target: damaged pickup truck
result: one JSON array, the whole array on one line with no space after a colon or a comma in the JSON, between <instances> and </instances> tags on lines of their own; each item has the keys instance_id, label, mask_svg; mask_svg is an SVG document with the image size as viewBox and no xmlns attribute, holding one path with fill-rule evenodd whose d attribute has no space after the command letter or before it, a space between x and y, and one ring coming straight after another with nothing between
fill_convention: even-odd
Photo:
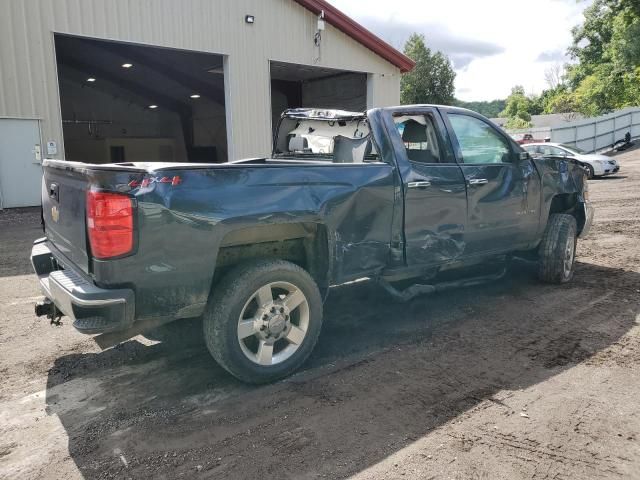
<instances>
[{"instance_id":1,"label":"damaged pickup truck","mask_svg":"<svg viewBox=\"0 0 640 480\"><path fill-rule=\"evenodd\" d=\"M368 110L364 113L310 109L287 110L280 119L271 158L250 159L222 164L128 163L101 165L45 160L42 197L45 237L35 242L31 259L46 299L36 306L36 313L54 319L67 315L78 331L120 341L150 329L193 324L183 319L202 318L204 339L213 357L229 372L246 382L270 382L290 374L302 364L314 348L322 324L323 304L330 287L365 277L378 281L394 298L405 301L414 295L500 276L512 255L538 260L540 280L560 284L573 278L576 239L588 231L593 217L583 168L568 159L533 159L503 131L478 114L459 108L420 105ZM451 282L451 272L462 272L464 281Z\"/></svg>"}]
</instances>

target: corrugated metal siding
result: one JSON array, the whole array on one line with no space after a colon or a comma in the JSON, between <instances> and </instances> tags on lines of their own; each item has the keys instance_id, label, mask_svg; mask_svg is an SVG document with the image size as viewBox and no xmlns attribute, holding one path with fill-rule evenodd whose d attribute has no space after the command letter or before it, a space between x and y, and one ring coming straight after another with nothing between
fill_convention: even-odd
<instances>
[{"instance_id":1,"label":"corrugated metal siding","mask_svg":"<svg viewBox=\"0 0 640 480\"><path fill-rule=\"evenodd\" d=\"M243 131L242 137L236 135L230 146L230 156L235 158L265 154L270 150L271 113L270 108L269 61L274 60L370 73L368 83L368 106L381 106L399 103L400 74L398 69L346 35L327 24L320 50L312 43L316 27L316 16L291 0L0 0L0 116L24 118L42 118L43 141L54 140L62 144L61 123L53 38L53 32L215 53L227 55L230 102L227 106L230 131ZM245 14L256 15L256 23L248 26L244 21Z\"/></svg>"}]
</instances>

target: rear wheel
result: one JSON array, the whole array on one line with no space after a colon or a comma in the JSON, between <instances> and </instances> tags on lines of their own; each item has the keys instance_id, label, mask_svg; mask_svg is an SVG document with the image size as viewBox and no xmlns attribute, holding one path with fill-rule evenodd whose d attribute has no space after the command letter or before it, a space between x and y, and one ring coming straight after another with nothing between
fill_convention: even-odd
<instances>
[{"instance_id":1,"label":"rear wheel","mask_svg":"<svg viewBox=\"0 0 640 480\"><path fill-rule=\"evenodd\" d=\"M539 278L543 281L550 283L566 283L572 279L574 272L575 259L577 239L577 223L573 216L566 214L552 214L549 218L539 249Z\"/></svg>"},{"instance_id":2,"label":"rear wheel","mask_svg":"<svg viewBox=\"0 0 640 480\"><path fill-rule=\"evenodd\" d=\"M266 383L285 377L299 368L313 350L320 331L322 320L322 301L317 285L306 271L294 264L279 260L265 260L248 263L237 267L225 276L215 288L204 316L203 324L205 341L211 354L222 367L241 380L252 383Z\"/></svg>"}]
</instances>

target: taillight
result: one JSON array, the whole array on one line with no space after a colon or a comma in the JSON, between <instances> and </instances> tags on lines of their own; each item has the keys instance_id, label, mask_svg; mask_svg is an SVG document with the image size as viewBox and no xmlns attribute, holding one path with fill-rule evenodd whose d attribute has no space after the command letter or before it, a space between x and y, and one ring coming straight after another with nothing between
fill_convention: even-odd
<instances>
[{"instance_id":1,"label":"taillight","mask_svg":"<svg viewBox=\"0 0 640 480\"><path fill-rule=\"evenodd\" d=\"M87 191L87 224L90 246L93 257L99 259L106 259L125 255L133 250L134 242L133 213L132 201L130 197L124 194L107 192Z\"/></svg>"}]
</instances>

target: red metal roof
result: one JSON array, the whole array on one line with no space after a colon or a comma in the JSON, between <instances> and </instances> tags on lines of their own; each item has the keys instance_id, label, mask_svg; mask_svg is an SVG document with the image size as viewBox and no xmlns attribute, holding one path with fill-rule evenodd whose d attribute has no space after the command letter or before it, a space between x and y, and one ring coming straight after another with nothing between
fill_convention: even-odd
<instances>
[{"instance_id":1,"label":"red metal roof","mask_svg":"<svg viewBox=\"0 0 640 480\"><path fill-rule=\"evenodd\" d=\"M415 65L414 61L400 52L355 21L333 6L325 0L294 0L315 14L319 14L323 10L325 21L365 46L375 53L399 68L403 73L411 70Z\"/></svg>"}]
</instances>

